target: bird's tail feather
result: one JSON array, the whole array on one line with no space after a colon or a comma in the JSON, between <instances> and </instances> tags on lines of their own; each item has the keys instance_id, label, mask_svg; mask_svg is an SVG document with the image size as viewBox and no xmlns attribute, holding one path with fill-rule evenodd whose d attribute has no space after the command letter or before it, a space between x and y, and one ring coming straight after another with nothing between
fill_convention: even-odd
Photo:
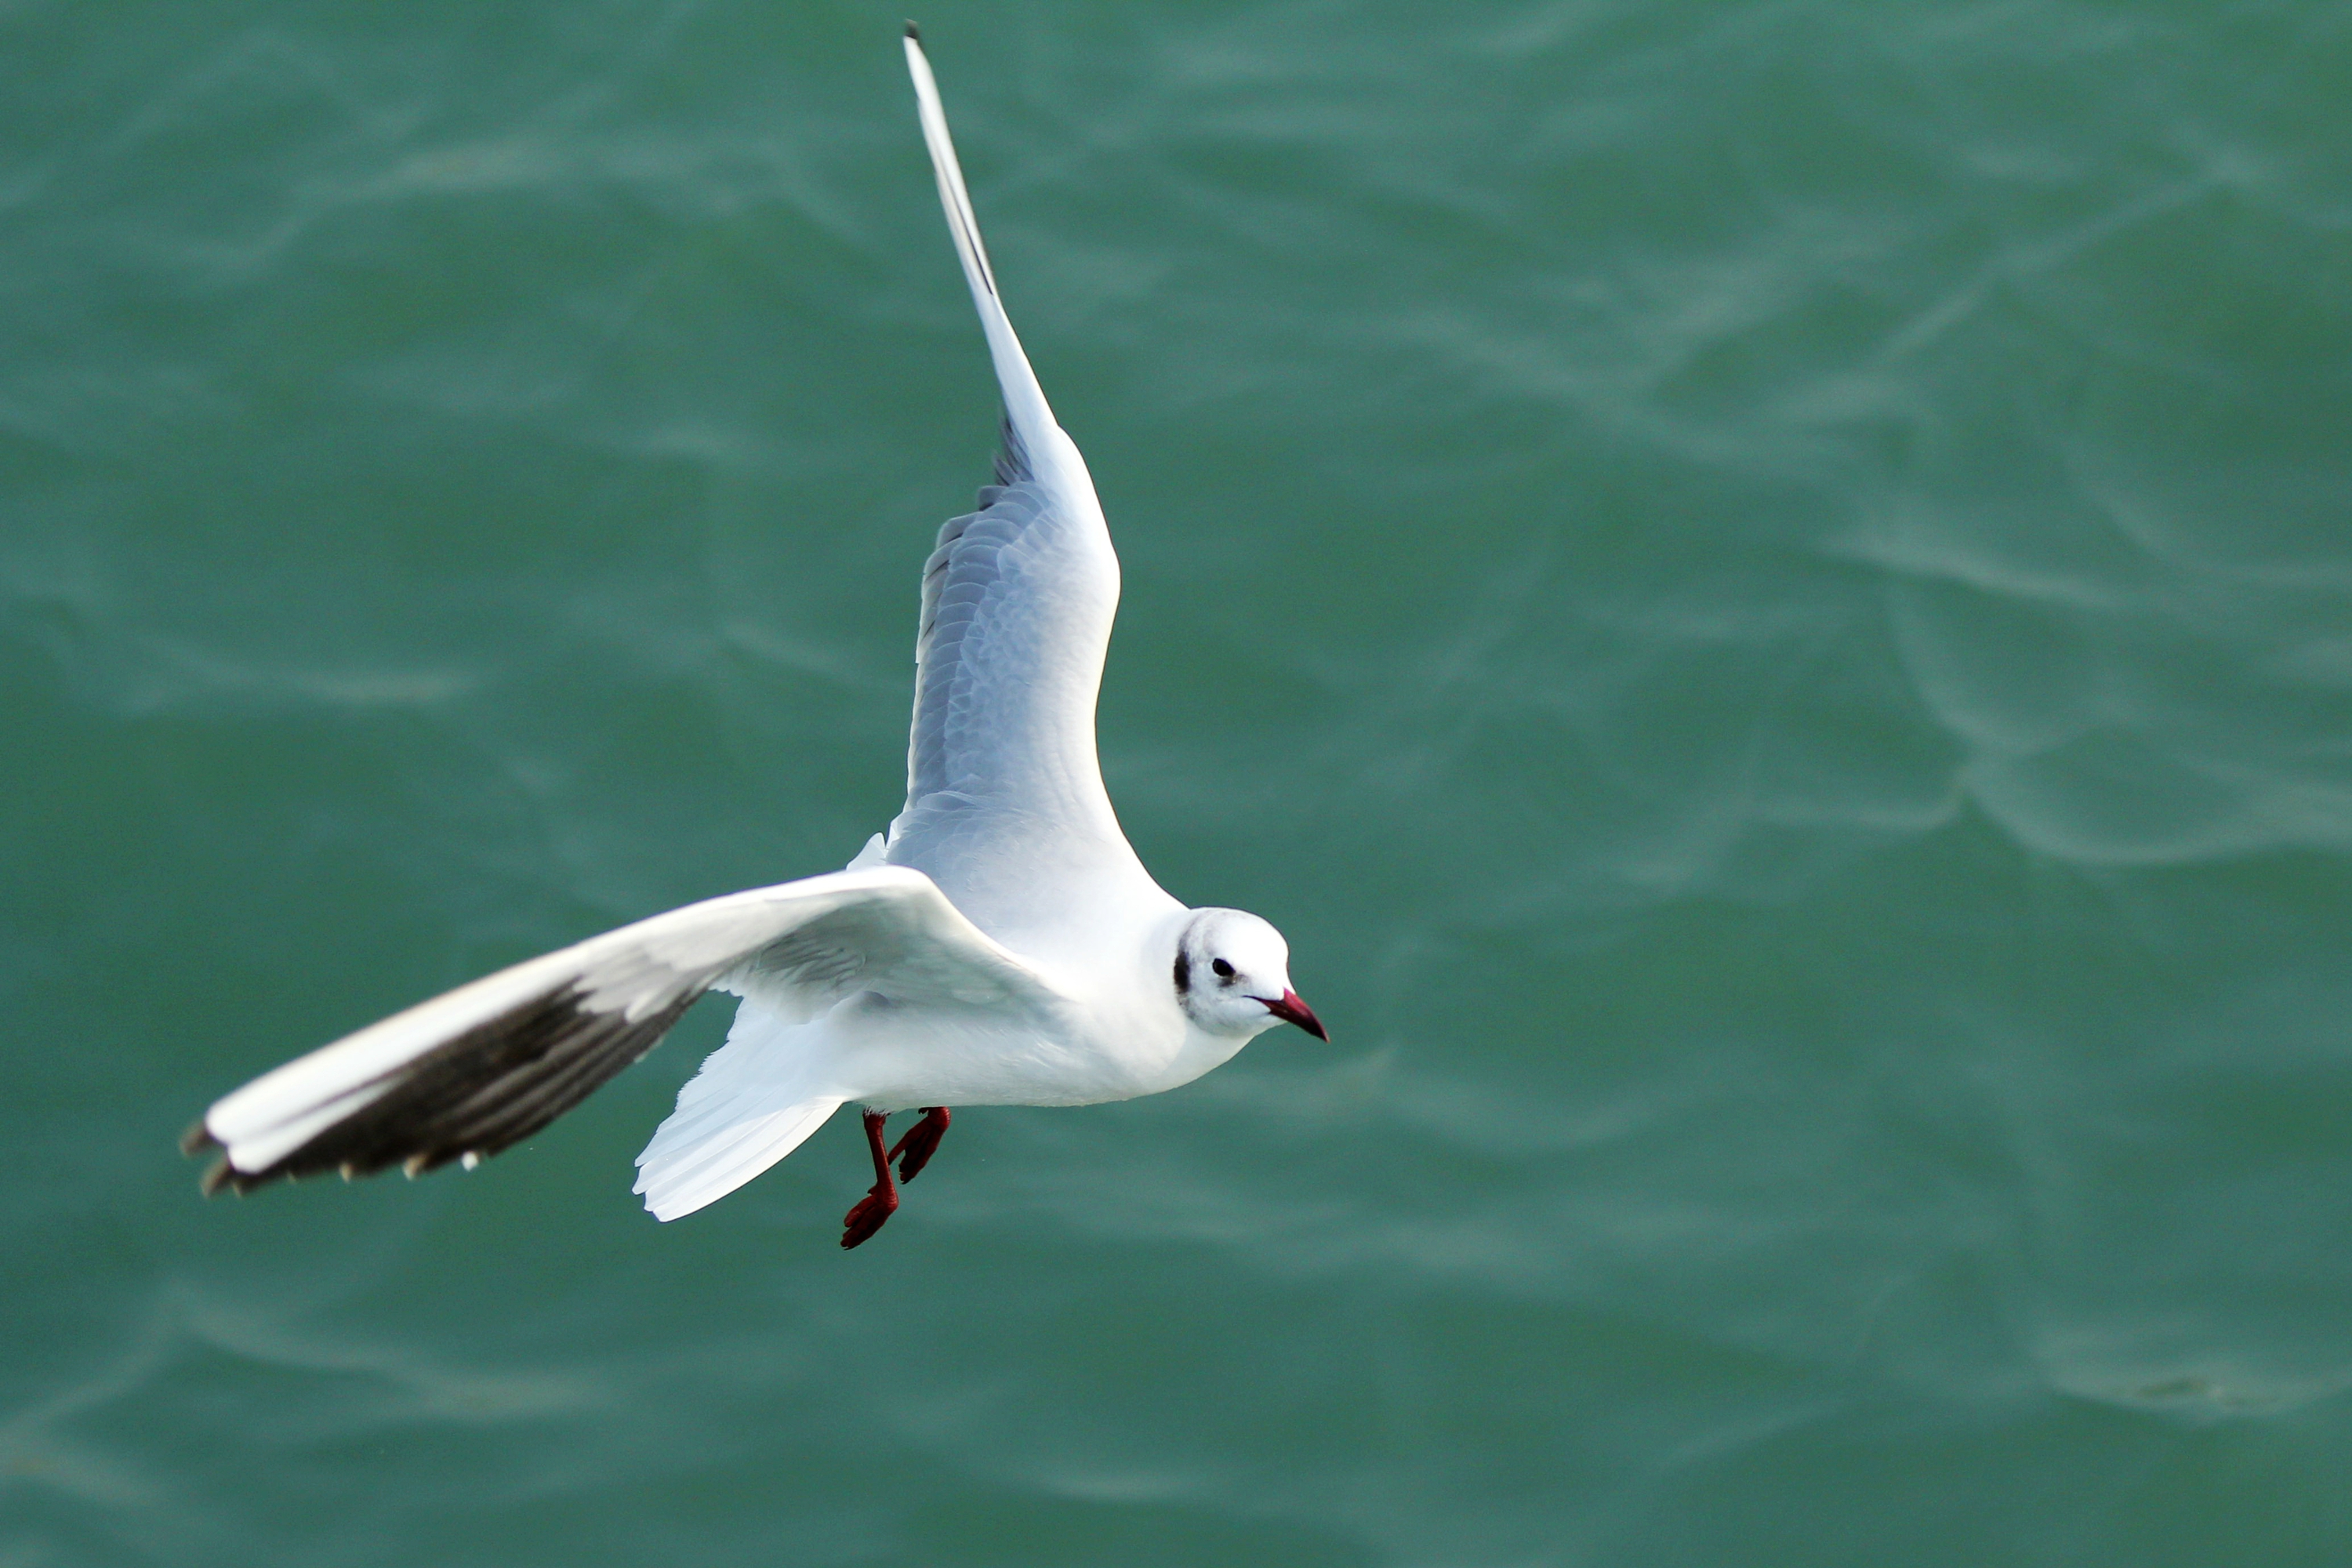
<instances>
[{"instance_id":1,"label":"bird's tail feather","mask_svg":"<svg viewBox=\"0 0 2352 1568\"><path fill-rule=\"evenodd\" d=\"M726 1045L711 1055L679 1094L676 1109L635 1161L641 1171L635 1187L656 1218L667 1221L695 1211L730 1194L787 1155L826 1121L844 1098L814 1092L795 1069L811 1055L797 1037L814 1026L785 1026L747 1000L740 1007Z\"/></svg>"}]
</instances>

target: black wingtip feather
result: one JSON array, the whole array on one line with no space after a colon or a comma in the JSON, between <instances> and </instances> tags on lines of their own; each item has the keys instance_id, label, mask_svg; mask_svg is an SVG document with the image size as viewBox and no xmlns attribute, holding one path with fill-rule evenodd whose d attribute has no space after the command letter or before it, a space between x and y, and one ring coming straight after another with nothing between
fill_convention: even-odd
<instances>
[{"instance_id":1,"label":"black wingtip feather","mask_svg":"<svg viewBox=\"0 0 2352 1568\"><path fill-rule=\"evenodd\" d=\"M278 1180L338 1171L348 1180L398 1167L413 1177L472 1154L485 1159L537 1132L655 1047L701 992L695 986L639 1019L590 1007L569 987L531 1000L443 1044L404 1067L389 1090L265 1169L247 1173L219 1162L205 1177L207 1194L226 1186L242 1193Z\"/></svg>"},{"instance_id":2,"label":"black wingtip feather","mask_svg":"<svg viewBox=\"0 0 2352 1568\"><path fill-rule=\"evenodd\" d=\"M1009 410L1000 414L1001 449L994 461L994 471L997 486L1010 487L1034 478L1034 468L1026 446L1013 424Z\"/></svg>"},{"instance_id":3,"label":"black wingtip feather","mask_svg":"<svg viewBox=\"0 0 2352 1568\"><path fill-rule=\"evenodd\" d=\"M183 1132L179 1142L180 1152L185 1156L192 1156L217 1144L205 1121L200 1119Z\"/></svg>"},{"instance_id":4,"label":"black wingtip feather","mask_svg":"<svg viewBox=\"0 0 2352 1568\"><path fill-rule=\"evenodd\" d=\"M915 21L909 19L905 22L905 37L919 44L921 40L919 29Z\"/></svg>"}]
</instances>

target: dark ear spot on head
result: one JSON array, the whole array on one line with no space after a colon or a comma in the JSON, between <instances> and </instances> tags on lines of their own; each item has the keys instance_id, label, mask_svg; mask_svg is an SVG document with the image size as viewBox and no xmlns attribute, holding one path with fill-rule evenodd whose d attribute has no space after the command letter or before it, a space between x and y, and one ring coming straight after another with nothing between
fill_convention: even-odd
<instances>
[{"instance_id":1,"label":"dark ear spot on head","mask_svg":"<svg viewBox=\"0 0 2352 1568\"><path fill-rule=\"evenodd\" d=\"M1234 966L1227 961L1222 958L1213 960L1212 969L1222 981L1230 981L1234 976L1235 972Z\"/></svg>"},{"instance_id":2,"label":"dark ear spot on head","mask_svg":"<svg viewBox=\"0 0 2352 1568\"><path fill-rule=\"evenodd\" d=\"M1180 946L1174 961L1173 976L1174 987L1180 997L1188 994L1190 986L1190 957Z\"/></svg>"}]
</instances>

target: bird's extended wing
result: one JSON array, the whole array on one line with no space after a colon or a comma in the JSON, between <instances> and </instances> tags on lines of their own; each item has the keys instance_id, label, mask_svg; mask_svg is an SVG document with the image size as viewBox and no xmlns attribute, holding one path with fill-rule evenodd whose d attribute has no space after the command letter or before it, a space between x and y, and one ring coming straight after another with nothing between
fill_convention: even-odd
<instances>
[{"instance_id":1,"label":"bird's extended wing","mask_svg":"<svg viewBox=\"0 0 2352 1568\"><path fill-rule=\"evenodd\" d=\"M1118 593L1118 567L1085 460L1055 421L998 296L929 65L910 26L905 48L945 213L992 357L1005 407L997 483L980 491L981 510L946 523L924 572L907 805L889 833L888 859L925 870L982 928L1000 931L1031 925L1040 906L1079 912L1087 891L1149 879L1126 842L1103 786L1096 752L1095 707Z\"/></svg>"},{"instance_id":2,"label":"bird's extended wing","mask_svg":"<svg viewBox=\"0 0 2352 1568\"><path fill-rule=\"evenodd\" d=\"M218 1143L226 1155L205 1176L207 1192L338 1170L355 1176L403 1164L412 1174L461 1158L471 1163L538 1131L653 1047L697 997L711 988L742 993L785 1018L807 1019L847 996L869 991L906 1004L983 1009L1054 1006L1059 994L1036 972L975 929L920 872L888 866L824 875L688 905L504 970L409 1009L282 1066L215 1103L186 1140L189 1151Z\"/></svg>"}]
</instances>

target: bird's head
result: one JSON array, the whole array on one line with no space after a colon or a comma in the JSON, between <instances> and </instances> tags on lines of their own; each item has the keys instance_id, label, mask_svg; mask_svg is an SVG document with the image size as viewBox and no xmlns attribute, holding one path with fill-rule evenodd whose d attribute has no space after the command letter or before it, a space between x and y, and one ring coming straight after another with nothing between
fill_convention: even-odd
<instances>
[{"instance_id":1,"label":"bird's head","mask_svg":"<svg viewBox=\"0 0 2352 1568\"><path fill-rule=\"evenodd\" d=\"M1320 1039L1329 1038L1313 1012L1292 988L1287 974L1287 943L1270 923L1253 914L1228 909L1197 910L1180 932L1173 965L1173 984L1178 1004L1195 1025L1209 1034L1248 1038L1281 1021L1293 1023Z\"/></svg>"}]
</instances>

